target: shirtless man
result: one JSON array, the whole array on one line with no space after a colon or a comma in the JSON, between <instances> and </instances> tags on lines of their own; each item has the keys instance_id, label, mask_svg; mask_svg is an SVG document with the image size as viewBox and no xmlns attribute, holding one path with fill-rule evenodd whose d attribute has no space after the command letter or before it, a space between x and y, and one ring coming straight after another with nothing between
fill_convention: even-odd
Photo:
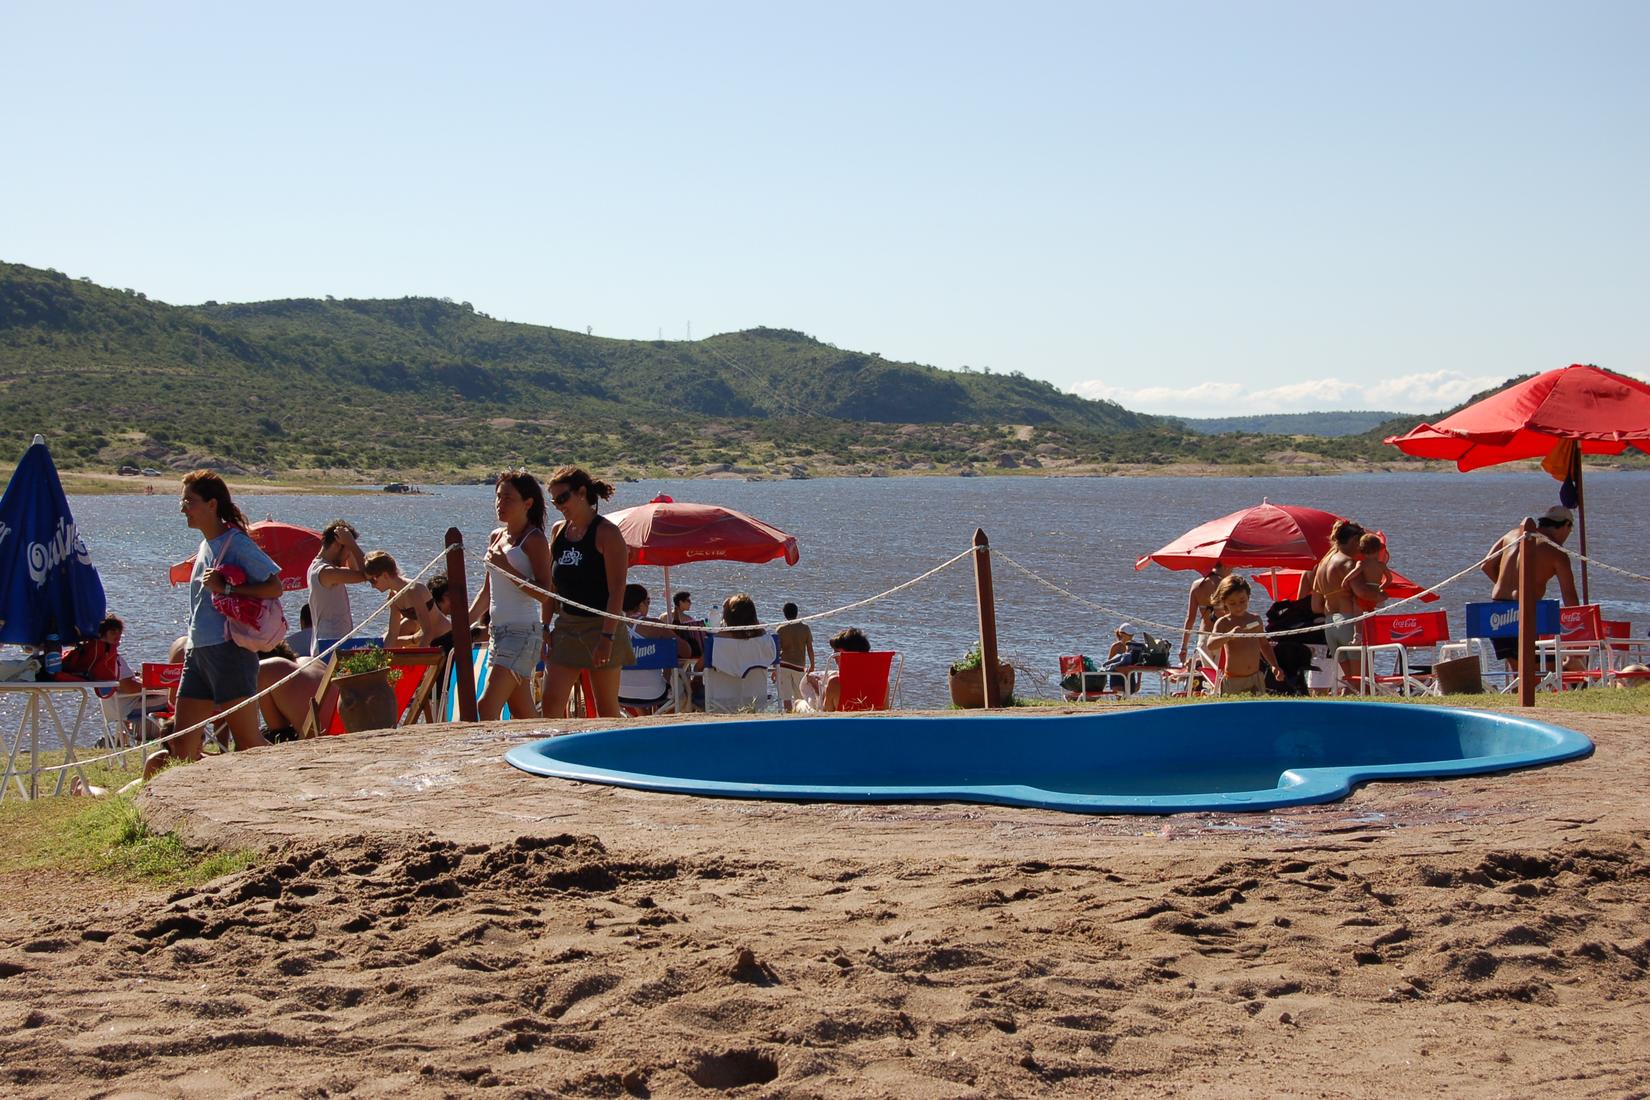
<instances>
[{"instance_id":1,"label":"shirtless man","mask_svg":"<svg viewBox=\"0 0 1650 1100\"><path fill-rule=\"evenodd\" d=\"M1330 531L1335 547L1321 559L1311 574L1310 594L1312 611L1325 617L1324 635L1326 644L1322 657L1313 646L1314 670L1308 677L1309 688L1315 695L1326 695L1333 691L1345 672L1356 672L1356 658L1337 664L1334 658L1338 648L1357 644L1357 625L1342 623L1346 619L1356 617L1356 599L1347 586L1347 579L1358 569L1359 555L1358 545L1365 532L1358 523L1339 518Z\"/></svg>"},{"instance_id":2,"label":"shirtless man","mask_svg":"<svg viewBox=\"0 0 1650 1100\"><path fill-rule=\"evenodd\" d=\"M1551 541L1530 543L1536 599L1542 598L1550 581L1556 576L1559 583L1563 606L1576 606L1579 602L1569 556L1559 549L1573 530L1573 518L1569 508L1555 505L1537 520L1538 532ZM1481 569L1494 583L1491 599L1496 600L1515 600L1519 598L1518 586L1521 550L1524 545L1522 523L1497 540ZM1506 662L1509 673L1516 674L1518 670L1518 640L1516 636L1491 638L1497 657Z\"/></svg>"},{"instance_id":3,"label":"shirtless man","mask_svg":"<svg viewBox=\"0 0 1650 1100\"><path fill-rule=\"evenodd\" d=\"M1198 579L1190 588L1178 662L1183 667L1186 663L1189 647L1196 623L1196 632L1201 636L1206 636L1213 630L1216 614L1211 602L1217 587L1230 574L1230 567L1218 561L1206 574Z\"/></svg>"}]
</instances>

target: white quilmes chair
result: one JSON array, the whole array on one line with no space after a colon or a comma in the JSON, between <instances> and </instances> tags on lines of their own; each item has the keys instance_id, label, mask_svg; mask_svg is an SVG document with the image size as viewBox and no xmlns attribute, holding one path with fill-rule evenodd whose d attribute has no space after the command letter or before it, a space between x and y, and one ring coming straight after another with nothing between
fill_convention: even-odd
<instances>
[{"instance_id":1,"label":"white quilmes chair","mask_svg":"<svg viewBox=\"0 0 1650 1100\"><path fill-rule=\"evenodd\" d=\"M763 634L753 638L738 638L713 634L706 637L704 657L705 710L711 713L757 712L767 710L769 673L772 666L777 663L779 652L777 635Z\"/></svg>"}]
</instances>

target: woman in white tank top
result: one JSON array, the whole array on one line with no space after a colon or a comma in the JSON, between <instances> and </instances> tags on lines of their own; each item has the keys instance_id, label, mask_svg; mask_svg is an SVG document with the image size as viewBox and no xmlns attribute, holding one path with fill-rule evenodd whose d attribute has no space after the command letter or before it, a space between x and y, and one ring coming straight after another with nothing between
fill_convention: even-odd
<instances>
[{"instance_id":1,"label":"woman in white tank top","mask_svg":"<svg viewBox=\"0 0 1650 1100\"><path fill-rule=\"evenodd\" d=\"M537 714L532 692L532 676L543 652L545 606L540 597L518 586L517 579L548 590L551 571L550 547L542 529L546 507L543 492L535 478L525 472L498 474L495 485L495 512L502 525L491 533L485 560L489 564L469 613L473 622L485 604L489 613L489 671L486 685L477 707L481 720L497 720L508 703L512 717L523 718Z\"/></svg>"}]
</instances>

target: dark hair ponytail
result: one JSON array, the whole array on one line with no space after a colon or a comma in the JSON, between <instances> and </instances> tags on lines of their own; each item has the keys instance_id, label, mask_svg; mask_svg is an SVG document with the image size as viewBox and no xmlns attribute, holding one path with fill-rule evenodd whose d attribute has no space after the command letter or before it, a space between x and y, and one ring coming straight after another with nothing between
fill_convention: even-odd
<instances>
[{"instance_id":1,"label":"dark hair ponytail","mask_svg":"<svg viewBox=\"0 0 1650 1100\"><path fill-rule=\"evenodd\" d=\"M615 491L613 485L605 481L595 479L581 467L568 465L557 469L548 480L550 484L564 484L571 490L584 492L588 503L594 506L599 498L604 500L611 499Z\"/></svg>"},{"instance_id":2,"label":"dark hair ponytail","mask_svg":"<svg viewBox=\"0 0 1650 1100\"><path fill-rule=\"evenodd\" d=\"M184 476L182 483L186 490L191 489L204 501L213 501L216 505L216 514L219 521L226 526L239 529L244 532L248 526L246 518L232 501L228 487L219 474L212 470L198 469Z\"/></svg>"}]
</instances>

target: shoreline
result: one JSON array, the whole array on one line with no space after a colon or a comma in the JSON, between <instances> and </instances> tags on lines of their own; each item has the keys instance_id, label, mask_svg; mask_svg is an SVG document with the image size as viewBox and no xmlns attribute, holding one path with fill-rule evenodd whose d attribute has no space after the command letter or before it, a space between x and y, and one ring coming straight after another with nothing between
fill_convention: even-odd
<instances>
[{"instance_id":1,"label":"shoreline","mask_svg":"<svg viewBox=\"0 0 1650 1100\"><path fill-rule=\"evenodd\" d=\"M1163 464L1074 464L1069 466L918 469L854 466L815 468L799 476L777 475L756 467L722 466L708 468L650 470L640 474L615 474L627 481L798 481L822 479L970 477L1001 478L1245 478L1328 477L1358 474L1458 473L1453 463L1424 461L1390 464L1315 461L1260 464L1167 463ZM405 472L383 478L356 471L343 472L341 485L336 476L295 470L268 481L229 474L224 478L234 494L382 495L382 485L402 481L414 487L413 497L421 486L440 487L491 483L490 473L449 473L424 479ZM149 485L157 495L173 493L185 471L169 471L165 477L147 478L84 469L59 469L65 492L84 495L148 495ZM1517 473L1541 469L1535 460L1483 468L1472 473ZM1589 475L1635 471L1646 467L1612 463L1589 464Z\"/></svg>"}]
</instances>

